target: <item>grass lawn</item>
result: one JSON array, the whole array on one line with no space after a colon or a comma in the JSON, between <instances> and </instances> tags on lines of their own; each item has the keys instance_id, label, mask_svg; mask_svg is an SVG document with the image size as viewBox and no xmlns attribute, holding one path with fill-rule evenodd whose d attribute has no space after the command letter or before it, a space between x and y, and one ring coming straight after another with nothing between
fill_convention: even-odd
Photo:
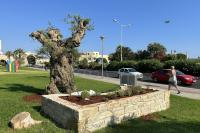
<instances>
[{"instance_id":1,"label":"grass lawn","mask_svg":"<svg viewBox=\"0 0 200 133\"><path fill-rule=\"evenodd\" d=\"M65 130L55 125L55 123L40 114L40 104L36 102L31 102L33 103L23 101L22 97L28 95L35 93L42 93L45 87L49 81L47 72L27 69L23 69L18 73L7 73L0 70L0 133L56 133L66 133ZM100 130L94 133L158 133L200 133L200 101L183 98L175 96L171 96L171 107L166 111L160 112L154 114L155 119L149 120L137 119L124 122L121 124L113 126ZM30 112L33 118L37 120L41 120L45 122L44 123L32 127L28 129L18 130L15 131L9 128L8 125L9 120L16 114L23 111L27 111ZM113 90L117 90L118 86L112 84L95 81L76 77L76 85L80 90L87 89L87 90L92 89L99 92L103 92Z\"/></svg>"}]
</instances>

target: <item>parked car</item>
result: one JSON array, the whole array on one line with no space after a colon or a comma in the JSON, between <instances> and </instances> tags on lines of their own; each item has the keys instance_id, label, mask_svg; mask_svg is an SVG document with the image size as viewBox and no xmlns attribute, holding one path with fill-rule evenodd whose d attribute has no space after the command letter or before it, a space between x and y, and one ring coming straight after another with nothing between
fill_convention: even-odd
<instances>
[{"instance_id":1,"label":"parked car","mask_svg":"<svg viewBox=\"0 0 200 133\"><path fill-rule=\"evenodd\" d=\"M122 68L118 70L118 77L122 74L129 74L127 73L131 74L136 75L138 79L142 79L143 78L143 74L142 73L137 71L133 68Z\"/></svg>"},{"instance_id":2,"label":"parked car","mask_svg":"<svg viewBox=\"0 0 200 133\"><path fill-rule=\"evenodd\" d=\"M170 75L169 77L170 69L162 69L157 71L156 71L151 74L151 79L152 77L153 81L158 82L168 82ZM195 77L191 75L187 75L182 72L178 70L176 70L177 83L180 85L181 84L186 84L190 85L196 82L197 81Z\"/></svg>"}]
</instances>

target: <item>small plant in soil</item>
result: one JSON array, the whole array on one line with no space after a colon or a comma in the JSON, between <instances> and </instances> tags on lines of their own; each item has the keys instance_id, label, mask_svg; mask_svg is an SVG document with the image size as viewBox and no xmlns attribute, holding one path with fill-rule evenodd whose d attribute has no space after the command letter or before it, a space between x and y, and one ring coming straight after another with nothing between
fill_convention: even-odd
<instances>
[{"instance_id":1,"label":"small plant in soil","mask_svg":"<svg viewBox=\"0 0 200 133\"><path fill-rule=\"evenodd\" d=\"M116 99L117 97L117 92L113 92L115 93L108 93L106 97L109 99Z\"/></svg>"},{"instance_id":2,"label":"small plant in soil","mask_svg":"<svg viewBox=\"0 0 200 133\"><path fill-rule=\"evenodd\" d=\"M117 92L117 95L120 97L124 97L125 95L125 91L123 90L121 90Z\"/></svg>"},{"instance_id":3,"label":"small plant in soil","mask_svg":"<svg viewBox=\"0 0 200 133\"><path fill-rule=\"evenodd\" d=\"M127 88L129 89L125 90L126 96L132 96L133 92L132 94L132 88Z\"/></svg>"},{"instance_id":4,"label":"small plant in soil","mask_svg":"<svg viewBox=\"0 0 200 133\"><path fill-rule=\"evenodd\" d=\"M81 95L81 99L85 100L88 99L89 99L90 95L88 91L84 90L85 91L82 91Z\"/></svg>"}]
</instances>

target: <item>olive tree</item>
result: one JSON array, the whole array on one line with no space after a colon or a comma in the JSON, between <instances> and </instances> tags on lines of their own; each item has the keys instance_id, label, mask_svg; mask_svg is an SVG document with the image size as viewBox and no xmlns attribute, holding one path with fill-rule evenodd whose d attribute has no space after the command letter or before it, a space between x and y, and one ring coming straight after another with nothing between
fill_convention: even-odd
<instances>
[{"instance_id":1,"label":"olive tree","mask_svg":"<svg viewBox=\"0 0 200 133\"><path fill-rule=\"evenodd\" d=\"M72 53L74 48L79 47L82 40L87 30L92 30L92 26L88 23L90 23L90 19L86 18L83 18L79 16L68 16L67 22L72 25L71 26L71 36L67 38L63 38L63 37L59 29L52 27L50 27L45 30L39 30L31 33L30 36L35 39L39 41L42 45L44 47L47 49L50 56L50 82L45 91L49 94L53 94L62 92L63 93L70 93L76 90L76 87L74 81L73 68L72 63L73 65L73 57Z\"/></svg>"}]
</instances>

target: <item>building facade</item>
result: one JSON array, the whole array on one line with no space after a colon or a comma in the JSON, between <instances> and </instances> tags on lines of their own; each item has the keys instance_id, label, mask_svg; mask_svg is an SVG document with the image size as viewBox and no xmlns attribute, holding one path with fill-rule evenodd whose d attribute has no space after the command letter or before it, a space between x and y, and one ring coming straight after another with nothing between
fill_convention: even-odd
<instances>
[{"instance_id":1,"label":"building facade","mask_svg":"<svg viewBox=\"0 0 200 133\"><path fill-rule=\"evenodd\" d=\"M85 52L80 54L79 61L84 60L82 59L87 59L88 62L95 62L97 59L102 58L102 56L99 52L93 51L91 52ZM107 61L108 63L109 61L108 55L103 55L103 58L105 58Z\"/></svg>"}]
</instances>

